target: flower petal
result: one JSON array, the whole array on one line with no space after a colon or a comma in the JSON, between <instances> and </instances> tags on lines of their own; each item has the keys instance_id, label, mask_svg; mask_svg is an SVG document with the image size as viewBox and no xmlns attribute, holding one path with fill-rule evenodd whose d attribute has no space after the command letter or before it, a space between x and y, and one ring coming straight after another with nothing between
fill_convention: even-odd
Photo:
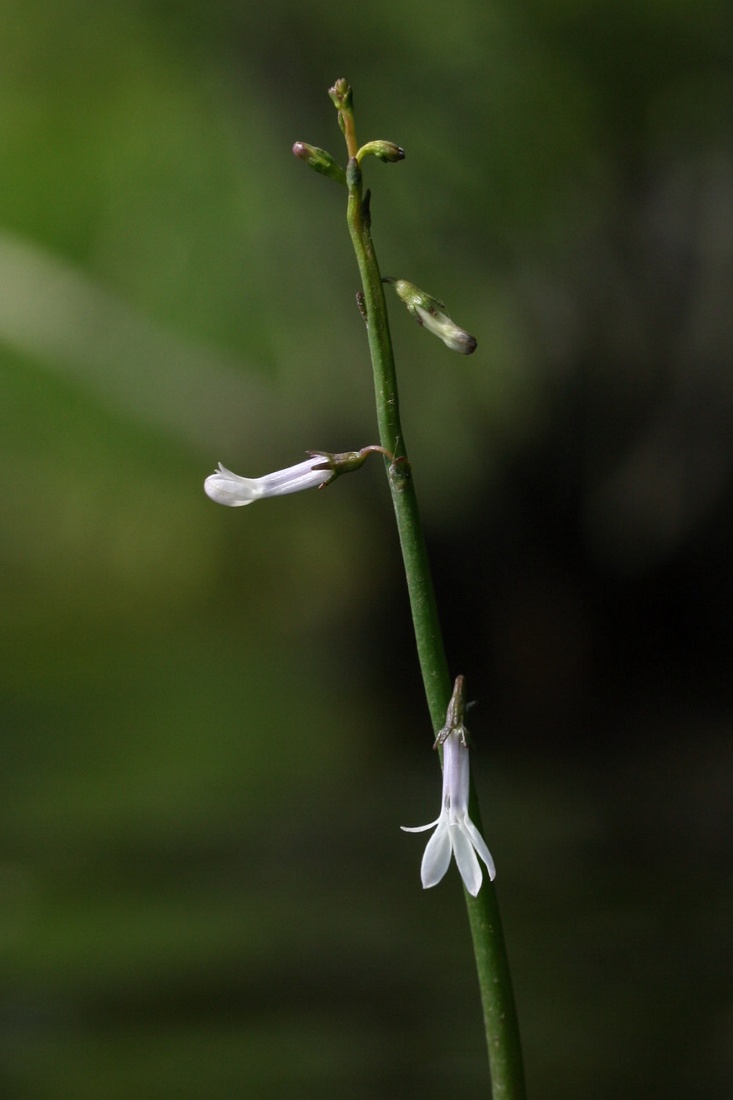
<instances>
[{"instance_id":1,"label":"flower petal","mask_svg":"<svg viewBox=\"0 0 733 1100\"><path fill-rule=\"evenodd\" d=\"M408 827L402 826L400 827L402 831L413 832L413 833L426 831L438 825L440 818L439 818L434 821L426 825L421 826L417 827Z\"/></svg>"},{"instance_id":2,"label":"flower petal","mask_svg":"<svg viewBox=\"0 0 733 1100\"><path fill-rule=\"evenodd\" d=\"M463 826L476 851L486 865L489 875L490 881L496 877L496 871L494 861L488 848L483 838L476 827L468 816L466 815L463 822Z\"/></svg>"},{"instance_id":3,"label":"flower petal","mask_svg":"<svg viewBox=\"0 0 733 1100\"><path fill-rule=\"evenodd\" d=\"M483 877L480 865L474 849L472 839L465 829L463 822L457 822L452 827L452 841L457 865L462 878L468 892L474 896L478 894L481 886Z\"/></svg>"},{"instance_id":4,"label":"flower petal","mask_svg":"<svg viewBox=\"0 0 733 1100\"><path fill-rule=\"evenodd\" d=\"M451 835L447 822L443 821L438 827L426 846L421 865L421 878L423 887L427 889L435 885L441 881L447 871L450 861L452 849Z\"/></svg>"}]
</instances>

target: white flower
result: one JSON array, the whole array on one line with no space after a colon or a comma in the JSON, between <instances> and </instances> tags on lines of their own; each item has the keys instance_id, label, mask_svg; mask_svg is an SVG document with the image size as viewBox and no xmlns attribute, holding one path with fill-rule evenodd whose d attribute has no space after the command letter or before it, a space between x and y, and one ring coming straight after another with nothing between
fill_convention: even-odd
<instances>
[{"instance_id":1,"label":"white flower","mask_svg":"<svg viewBox=\"0 0 733 1100\"><path fill-rule=\"evenodd\" d=\"M314 454L305 461L286 469L267 474L258 478L246 478L235 474L220 464L217 471L205 480L204 489L208 496L217 503L233 507L246 505L260 498L283 495L323 485L333 478L334 470L325 466L324 455Z\"/></svg>"},{"instance_id":2,"label":"white flower","mask_svg":"<svg viewBox=\"0 0 733 1100\"><path fill-rule=\"evenodd\" d=\"M479 893L483 878L479 856L486 866L491 881L496 875L494 862L485 842L468 815L469 779L469 752L463 727L459 726L448 731L444 740L442 808L439 818L430 824L414 828L402 827L405 832L421 832L437 826L426 847L421 866L422 887L428 888L438 884L447 872L452 852L466 888L474 897Z\"/></svg>"}]
</instances>

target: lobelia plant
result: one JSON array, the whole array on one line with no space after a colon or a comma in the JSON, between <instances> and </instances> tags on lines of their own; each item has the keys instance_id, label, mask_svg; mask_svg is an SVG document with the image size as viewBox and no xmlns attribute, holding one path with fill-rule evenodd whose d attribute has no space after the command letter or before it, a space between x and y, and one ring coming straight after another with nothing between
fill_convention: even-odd
<instances>
[{"instance_id":1,"label":"lobelia plant","mask_svg":"<svg viewBox=\"0 0 733 1100\"><path fill-rule=\"evenodd\" d=\"M431 825L402 828L411 833L436 828L427 844L420 869L424 888L433 887L444 877L453 854L462 879L477 968L487 1044L493 1100L524 1100L525 1092L521 1047L509 967L494 886L495 865L484 839L478 803L469 768L469 738L464 722L465 709L464 678L460 674L451 685L413 477L400 420L396 374L383 285L390 284L413 317L452 350L465 355L475 352L476 339L450 319L443 303L404 279L381 276L371 236L370 195L362 186L362 162L371 155L388 164L402 161L405 152L393 142L378 140L359 147L356 139L352 88L341 78L329 91L346 144L347 162L345 170L327 150L297 141L292 150L300 160L348 190L347 221L362 283L357 299L365 323L373 370L380 443L342 454L314 451L300 464L256 478L242 478L222 466L205 481L205 491L217 503L237 507L260 499L328 485L340 474L358 469L372 452L383 454L400 541L424 689L443 772L441 813Z\"/></svg>"}]
</instances>

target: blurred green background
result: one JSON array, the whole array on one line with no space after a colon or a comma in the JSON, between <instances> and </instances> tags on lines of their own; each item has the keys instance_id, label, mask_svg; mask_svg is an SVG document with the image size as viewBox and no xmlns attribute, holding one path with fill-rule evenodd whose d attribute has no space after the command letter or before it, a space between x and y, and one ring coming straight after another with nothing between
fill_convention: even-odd
<instances>
[{"instance_id":1,"label":"blurred green background","mask_svg":"<svg viewBox=\"0 0 733 1100\"><path fill-rule=\"evenodd\" d=\"M423 840L398 831L437 816L440 784L413 648L388 493L378 460L323 493L305 493L237 512L213 506L201 489L217 460L250 476L298 462L307 448L351 449L376 440L371 381L342 192L291 156L295 139L343 151L327 87L340 75L354 83L360 139L390 138L407 150L400 166L366 165L381 269L434 292L480 341L470 360L452 355L390 301L408 437L443 611L452 671L468 675L477 773L509 946L533 1100L723 1098L733 1090L731 900L733 444L733 166L730 10L723 0L374 2L366 7L235 0L6 0L0 9L0 280L2 645L0 835L0 1093L11 1100L237 1097L470 1098L488 1095L479 1005L457 873L428 893L418 883Z\"/></svg>"}]
</instances>

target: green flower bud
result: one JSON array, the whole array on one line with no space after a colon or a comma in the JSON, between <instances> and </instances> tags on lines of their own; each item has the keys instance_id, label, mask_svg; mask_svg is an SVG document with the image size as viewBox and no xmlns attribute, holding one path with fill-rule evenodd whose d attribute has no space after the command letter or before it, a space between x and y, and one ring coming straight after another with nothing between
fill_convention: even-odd
<instances>
[{"instance_id":1,"label":"green flower bud","mask_svg":"<svg viewBox=\"0 0 733 1100\"><path fill-rule=\"evenodd\" d=\"M331 154L321 148L315 147L303 142L296 142L293 146L293 154L318 172L345 186L346 186L346 175L344 170L336 161Z\"/></svg>"},{"instance_id":2,"label":"green flower bud","mask_svg":"<svg viewBox=\"0 0 733 1100\"><path fill-rule=\"evenodd\" d=\"M377 140L368 143L360 148L356 155L359 162L366 156L373 155L385 163L395 163L405 159L405 151L394 143L382 140Z\"/></svg>"},{"instance_id":3,"label":"green flower bud","mask_svg":"<svg viewBox=\"0 0 733 1100\"><path fill-rule=\"evenodd\" d=\"M335 106L340 110L351 110L353 103L353 94L351 86L345 78L339 78L329 90L329 94Z\"/></svg>"},{"instance_id":4,"label":"green flower bud","mask_svg":"<svg viewBox=\"0 0 733 1100\"><path fill-rule=\"evenodd\" d=\"M423 291L407 280L385 277L383 281L392 285L410 313L419 323L441 339L449 349L465 355L472 354L478 345L475 338L456 324L445 311L444 303Z\"/></svg>"}]
</instances>

